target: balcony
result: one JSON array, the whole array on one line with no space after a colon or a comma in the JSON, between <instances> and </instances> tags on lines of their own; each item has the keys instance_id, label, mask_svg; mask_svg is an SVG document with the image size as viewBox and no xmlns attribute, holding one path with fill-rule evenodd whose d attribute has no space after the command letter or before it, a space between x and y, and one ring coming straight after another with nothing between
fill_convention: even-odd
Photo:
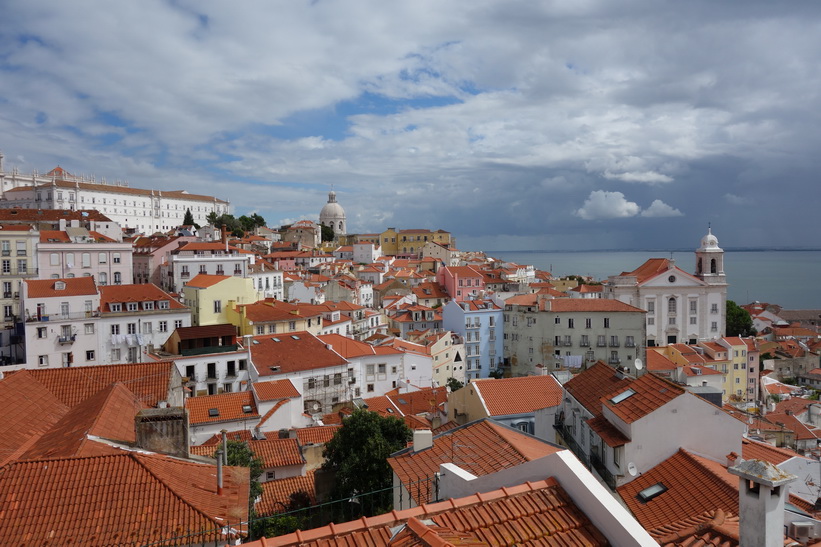
<instances>
[{"instance_id":1,"label":"balcony","mask_svg":"<svg viewBox=\"0 0 821 547\"><path fill-rule=\"evenodd\" d=\"M612 347L620 347L620 344L618 340L611 340L609 346Z\"/></svg>"},{"instance_id":2,"label":"balcony","mask_svg":"<svg viewBox=\"0 0 821 547\"><path fill-rule=\"evenodd\" d=\"M190 272L188 271L181 271L180 273L180 277L186 279L190 277Z\"/></svg>"},{"instance_id":3,"label":"balcony","mask_svg":"<svg viewBox=\"0 0 821 547\"><path fill-rule=\"evenodd\" d=\"M26 322L39 322L60 321L89 318L94 317L99 317L99 311L88 311L65 314L48 314L40 313L27 316Z\"/></svg>"},{"instance_id":4,"label":"balcony","mask_svg":"<svg viewBox=\"0 0 821 547\"><path fill-rule=\"evenodd\" d=\"M595 451L590 454L590 462L593 468L598 474L611 490L615 491L616 487L616 477L606 468L607 467Z\"/></svg>"},{"instance_id":5,"label":"balcony","mask_svg":"<svg viewBox=\"0 0 821 547\"><path fill-rule=\"evenodd\" d=\"M76 334L70 334L72 335L63 336L59 336L58 339L58 343L62 345L69 345L74 343L76 339Z\"/></svg>"},{"instance_id":6,"label":"balcony","mask_svg":"<svg viewBox=\"0 0 821 547\"><path fill-rule=\"evenodd\" d=\"M625 347L631 348L635 347L635 342L631 341L626 341L625 343Z\"/></svg>"},{"instance_id":7,"label":"balcony","mask_svg":"<svg viewBox=\"0 0 821 547\"><path fill-rule=\"evenodd\" d=\"M608 359L608 363L612 365L617 365L621 363L621 359L617 357L611 357Z\"/></svg>"},{"instance_id":8,"label":"balcony","mask_svg":"<svg viewBox=\"0 0 821 547\"><path fill-rule=\"evenodd\" d=\"M599 347L606 347L607 345L605 340L598 340L596 346Z\"/></svg>"},{"instance_id":9,"label":"balcony","mask_svg":"<svg viewBox=\"0 0 821 547\"><path fill-rule=\"evenodd\" d=\"M562 442L571 450L585 467L590 468L590 464L587 455L582 448L574 439L570 427L563 423L560 422L553 425L554 427L562 438Z\"/></svg>"},{"instance_id":10,"label":"balcony","mask_svg":"<svg viewBox=\"0 0 821 547\"><path fill-rule=\"evenodd\" d=\"M581 347L589 347L590 345L589 341L582 340L579 345Z\"/></svg>"}]
</instances>

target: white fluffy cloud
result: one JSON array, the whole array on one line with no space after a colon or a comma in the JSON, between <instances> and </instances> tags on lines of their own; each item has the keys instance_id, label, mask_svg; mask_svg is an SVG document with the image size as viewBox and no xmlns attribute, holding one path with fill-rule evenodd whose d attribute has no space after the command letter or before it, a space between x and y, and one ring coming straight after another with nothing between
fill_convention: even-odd
<instances>
[{"instance_id":1,"label":"white fluffy cloud","mask_svg":"<svg viewBox=\"0 0 821 547\"><path fill-rule=\"evenodd\" d=\"M591 193L581 208L576 211L577 215L586 220L591 220L621 218L633 217L639 213L641 209L636 203L628 201L621 192L610 192L598 190Z\"/></svg>"},{"instance_id":2,"label":"white fluffy cloud","mask_svg":"<svg viewBox=\"0 0 821 547\"><path fill-rule=\"evenodd\" d=\"M649 207L641 212L642 217L658 218L683 216L683 213L677 209L667 204L660 200L654 200Z\"/></svg>"}]
</instances>

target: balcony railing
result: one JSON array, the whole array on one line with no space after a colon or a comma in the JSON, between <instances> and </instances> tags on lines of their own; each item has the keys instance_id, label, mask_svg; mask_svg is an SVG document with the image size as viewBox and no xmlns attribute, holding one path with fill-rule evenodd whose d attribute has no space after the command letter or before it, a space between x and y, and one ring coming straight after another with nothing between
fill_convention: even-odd
<instances>
[{"instance_id":1,"label":"balcony railing","mask_svg":"<svg viewBox=\"0 0 821 547\"><path fill-rule=\"evenodd\" d=\"M56 314L39 314L31 315L26 318L26 322L37 322L60 321L90 318L99 316L99 311L87 311L64 314L54 313Z\"/></svg>"},{"instance_id":2,"label":"balcony railing","mask_svg":"<svg viewBox=\"0 0 821 547\"><path fill-rule=\"evenodd\" d=\"M611 340L609 345L611 346L609 347L619 347L620 345L619 341L617 340Z\"/></svg>"},{"instance_id":3,"label":"balcony railing","mask_svg":"<svg viewBox=\"0 0 821 547\"><path fill-rule=\"evenodd\" d=\"M590 462L592 466L604 482L609 486L611 490L615 491L616 487L616 478L608 469L596 452L592 452L590 455Z\"/></svg>"},{"instance_id":4,"label":"balcony railing","mask_svg":"<svg viewBox=\"0 0 821 547\"><path fill-rule=\"evenodd\" d=\"M611 364L619 364L621 363L621 359L619 358L610 357L608 360L608 363Z\"/></svg>"},{"instance_id":5,"label":"balcony railing","mask_svg":"<svg viewBox=\"0 0 821 547\"><path fill-rule=\"evenodd\" d=\"M59 336L58 339L58 343L62 345L72 344L75 342L76 338L76 334L70 334L72 335L63 336Z\"/></svg>"},{"instance_id":6,"label":"balcony railing","mask_svg":"<svg viewBox=\"0 0 821 547\"><path fill-rule=\"evenodd\" d=\"M629 347L630 348L635 347L635 342L633 341L626 341L625 343L625 347Z\"/></svg>"},{"instance_id":7,"label":"balcony railing","mask_svg":"<svg viewBox=\"0 0 821 547\"><path fill-rule=\"evenodd\" d=\"M607 345L605 340L598 340L596 346L599 347L606 347Z\"/></svg>"},{"instance_id":8,"label":"balcony railing","mask_svg":"<svg viewBox=\"0 0 821 547\"><path fill-rule=\"evenodd\" d=\"M581 446L574 440L571 430L566 424L560 423L554 424L554 426L561 436L563 441L579 460L589 469L590 465L588 458Z\"/></svg>"}]
</instances>

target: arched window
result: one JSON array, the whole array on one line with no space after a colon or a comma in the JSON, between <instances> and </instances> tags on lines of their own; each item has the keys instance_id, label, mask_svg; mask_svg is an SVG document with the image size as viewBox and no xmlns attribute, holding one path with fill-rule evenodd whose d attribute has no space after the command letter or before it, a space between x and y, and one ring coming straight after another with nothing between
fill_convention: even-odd
<instances>
[{"instance_id":1,"label":"arched window","mask_svg":"<svg viewBox=\"0 0 821 547\"><path fill-rule=\"evenodd\" d=\"M107 273L105 272L100 272L99 275L99 285L107 285Z\"/></svg>"},{"instance_id":2,"label":"arched window","mask_svg":"<svg viewBox=\"0 0 821 547\"><path fill-rule=\"evenodd\" d=\"M121 273L119 272L114 272L114 284L118 285L122 283Z\"/></svg>"},{"instance_id":3,"label":"arched window","mask_svg":"<svg viewBox=\"0 0 821 547\"><path fill-rule=\"evenodd\" d=\"M716 274L717 272L717 262L715 258L711 259L711 265L710 269L712 274Z\"/></svg>"},{"instance_id":4,"label":"arched window","mask_svg":"<svg viewBox=\"0 0 821 547\"><path fill-rule=\"evenodd\" d=\"M676 313L677 309L677 305L676 298L671 296L668 300L668 313Z\"/></svg>"}]
</instances>

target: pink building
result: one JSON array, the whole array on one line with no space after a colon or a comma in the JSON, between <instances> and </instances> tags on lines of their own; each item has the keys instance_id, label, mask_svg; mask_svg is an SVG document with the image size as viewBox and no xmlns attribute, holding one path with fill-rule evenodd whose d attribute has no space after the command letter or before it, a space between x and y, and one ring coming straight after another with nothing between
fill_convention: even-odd
<instances>
[{"instance_id":1,"label":"pink building","mask_svg":"<svg viewBox=\"0 0 821 547\"><path fill-rule=\"evenodd\" d=\"M479 298L485 290L485 286L484 275L472 266L457 266L455 267L445 267L440 269L437 273L437 282L441 285L452 299L458 302Z\"/></svg>"}]
</instances>

